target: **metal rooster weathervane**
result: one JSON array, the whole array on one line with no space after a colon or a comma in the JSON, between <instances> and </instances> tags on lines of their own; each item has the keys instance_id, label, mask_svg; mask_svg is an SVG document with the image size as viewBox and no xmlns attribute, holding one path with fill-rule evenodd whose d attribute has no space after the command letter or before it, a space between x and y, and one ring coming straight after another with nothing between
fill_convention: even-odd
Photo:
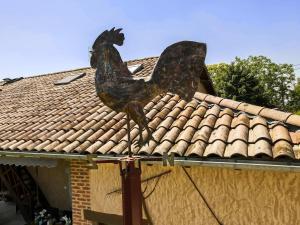
<instances>
[{"instance_id":1,"label":"metal rooster weathervane","mask_svg":"<svg viewBox=\"0 0 300 225\"><path fill-rule=\"evenodd\" d=\"M127 225L139 225L146 224L142 217L141 167L139 162L144 161L163 160L160 158L150 158L136 157L132 156L130 134L130 118L139 126L139 139L137 143L140 148L151 140L156 141L153 137L151 131L148 126L147 119L143 110L144 106L157 95L169 92L177 94L184 100L189 101L192 99L196 91L215 94L211 80L209 76L204 62L206 54L206 44L190 41L183 41L173 44L165 49L161 55L151 75L150 79L134 79L134 77L128 69L127 64L123 62L119 53L113 44L123 46L124 36L120 29L113 29L105 31L98 36L92 47L90 63L92 68L96 69L95 83L97 95L105 105L118 112L126 112L127 118L128 152L129 156L116 160L101 160L97 163L119 163L122 181L123 217L119 218L120 224ZM145 128L147 132L147 136L144 140L142 133ZM102 224L110 223L110 221L103 219Z\"/></svg>"},{"instance_id":2,"label":"metal rooster weathervane","mask_svg":"<svg viewBox=\"0 0 300 225\"><path fill-rule=\"evenodd\" d=\"M92 47L90 63L92 68L96 68L95 82L97 95L105 105L118 112L125 112L127 115L127 123L129 127L129 120L131 119L139 126L139 140L137 144L141 147L153 139L151 131L148 126L146 117L143 110L144 106L151 100L158 95L163 93L170 92L177 94L186 101L190 101L194 95L196 91L205 91L214 95L214 90L204 62L206 54L206 44L190 41L184 41L173 44L164 50L159 59L152 73L151 78L147 82L143 79L136 80L128 69L126 63L123 62L119 53L114 44L122 46L125 38L120 28L115 30L114 29L104 31L95 41ZM145 140L143 139L142 130L145 128L148 134Z\"/></svg>"}]
</instances>

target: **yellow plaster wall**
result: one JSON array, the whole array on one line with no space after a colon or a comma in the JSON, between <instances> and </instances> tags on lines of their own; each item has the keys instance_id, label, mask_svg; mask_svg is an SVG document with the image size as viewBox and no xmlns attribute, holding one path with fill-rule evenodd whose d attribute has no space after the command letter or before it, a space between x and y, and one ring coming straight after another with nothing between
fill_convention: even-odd
<instances>
[{"instance_id":1,"label":"yellow plaster wall","mask_svg":"<svg viewBox=\"0 0 300 225\"><path fill-rule=\"evenodd\" d=\"M56 207L62 210L71 210L70 182L69 177L69 164L67 161L59 160L57 166L53 168L39 167L28 167L29 171L38 184L52 207Z\"/></svg>"},{"instance_id":2,"label":"yellow plaster wall","mask_svg":"<svg viewBox=\"0 0 300 225\"><path fill-rule=\"evenodd\" d=\"M293 225L300 224L300 173L284 172L275 172L255 170L237 170L217 168L201 167L191 167L186 169L196 183L199 188L220 220L225 225ZM148 166L144 165L143 168L142 178L146 178L160 173L167 170L173 171L165 176L161 177L154 192L146 201L147 206L151 217L155 225L211 225L218 224L189 180L181 167L163 167L158 165ZM117 214L121 214L121 194L106 195L108 192L120 188L120 179L118 165L100 165L98 170L91 170L91 209L96 211ZM149 182L145 194L149 193L153 188L156 180ZM147 183L143 183L142 190L146 187Z\"/></svg>"}]
</instances>

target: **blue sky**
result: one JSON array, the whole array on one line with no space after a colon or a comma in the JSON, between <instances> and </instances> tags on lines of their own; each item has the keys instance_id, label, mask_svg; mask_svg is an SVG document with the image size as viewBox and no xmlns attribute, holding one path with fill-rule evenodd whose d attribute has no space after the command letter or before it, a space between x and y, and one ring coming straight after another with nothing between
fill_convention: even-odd
<instances>
[{"instance_id":1,"label":"blue sky","mask_svg":"<svg viewBox=\"0 0 300 225\"><path fill-rule=\"evenodd\" d=\"M264 55L279 63L300 64L300 1L294 0L281 1L277 0L230 0L166 1L162 0L140 1L120 1L112 0L108 1L94 0L53 0L49 1L27 0L15 0L5 1L1 0L0 12L0 78L24 76L52 72L81 67L89 66L89 59L88 50L99 33L114 26L124 28L125 40L124 46L118 48L124 60L152 56L158 56L169 44L182 40L190 40L206 42L208 46L207 64L232 61L235 56L246 57L250 55ZM300 70L296 70L299 75Z\"/></svg>"}]
</instances>

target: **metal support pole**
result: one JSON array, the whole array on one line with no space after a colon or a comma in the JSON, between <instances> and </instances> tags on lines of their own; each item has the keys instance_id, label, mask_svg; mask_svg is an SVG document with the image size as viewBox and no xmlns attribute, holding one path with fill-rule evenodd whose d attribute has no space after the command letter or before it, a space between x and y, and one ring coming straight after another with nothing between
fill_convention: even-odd
<instances>
[{"instance_id":1,"label":"metal support pole","mask_svg":"<svg viewBox=\"0 0 300 225\"><path fill-rule=\"evenodd\" d=\"M127 129L128 143L128 154L130 158L132 156L131 145L130 129L130 116L127 112Z\"/></svg>"},{"instance_id":2,"label":"metal support pole","mask_svg":"<svg viewBox=\"0 0 300 225\"><path fill-rule=\"evenodd\" d=\"M127 161L120 162L120 166L122 181L122 192L123 214L123 225L142 225L142 203L141 180L141 166L139 161L131 158ZM125 163L125 168L122 167Z\"/></svg>"}]
</instances>

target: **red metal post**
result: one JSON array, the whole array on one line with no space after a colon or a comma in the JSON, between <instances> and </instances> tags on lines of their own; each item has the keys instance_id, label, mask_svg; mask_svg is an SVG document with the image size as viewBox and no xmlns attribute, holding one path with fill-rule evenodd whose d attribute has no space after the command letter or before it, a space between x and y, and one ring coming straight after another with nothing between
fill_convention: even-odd
<instances>
[{"instance_id":1,"label":"red metal post","mask_svg":"<svg viewBox=\"0 0 300 225\"><path fill-rule=\"evenodd\" d=\"M142 203L141 180L141 169L139 161L131 158L120 163L121 174L122 180L122 191L123 213L123 225L142 225ZM123 162L125 164L125 168L121 167Z\"/></svg>"}]
</instances>

